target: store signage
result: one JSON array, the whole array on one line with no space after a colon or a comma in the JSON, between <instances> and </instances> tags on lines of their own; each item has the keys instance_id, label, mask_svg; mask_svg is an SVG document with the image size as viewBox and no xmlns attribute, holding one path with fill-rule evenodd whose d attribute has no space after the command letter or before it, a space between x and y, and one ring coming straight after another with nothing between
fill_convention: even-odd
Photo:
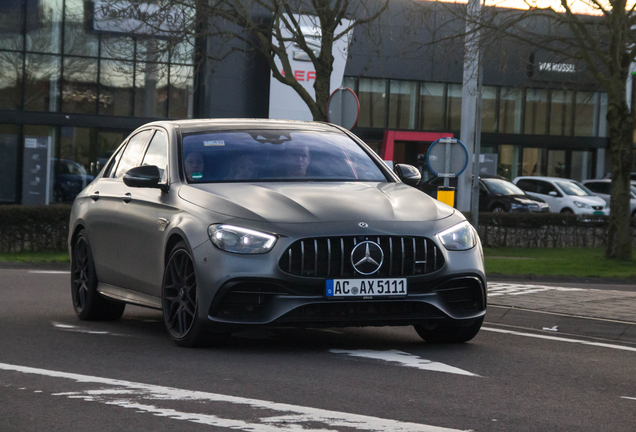
<instances>
[{"instance_id":1,"label":"store signage","mask_svg":"<svg viewBox=\"0 0 636 432\"><path fill-rule=\"evenodd\" d=\"M270 90L269 117L276 119L313 120L313 116L306 104L292 88L274 78L272 73L270 77ZM316 78L316 72L307 53L300 49L297 43L292 42L294 35L290 30L283 27L281 31L284 37L291 40L286 46L286 53L290 63L294 78L313 96L315 95L314 85ZM351 33L335 42L333 48L334 62L330 85L330 93L341 86L343 78ZM321 33L317 18L304 15L293 15L300 27L306 42L311 48L314 54L318 55L320 51ZM334 33L338 34L348 27L352 23L348 20L343 19L340 25L335 29ZM275 60L278 68L282 71L282 63L277 56Z\"/></svg>"},{"instance_id":2,"label":"store signage","mask_svg":"<svg viewBox=\"0 0 636 432\"><path fill-rule=\"evenodd\" d=\"M576 82L582 82L590 78L585 72L586 70L585 63L564 56L549 52L543 49L539 49L530 56L530 63L532 67L530 75L539 80L547 81Z\"/></svg>"},{"instance_id":3,"label":"store signage","mask_svg":"<svg viewBox=\"0 0 636 432\"><path fill-rule=\"evenodd\" d=\"M539 70L542 71L554 72L569 73L576 73L576 67L574 64L564 63L557 63L539 62Z\"/></svg>"},{"instance_id":4,"label":"store signage","mask_svg":"<svg viewBox=\"0 0 636 432\"><path fill-rule=\"evenodd\" d=\"M23 164L22 199L22 204L30 205L49 204L50 178L51 152L51 138L47 136L25 136L24 141Z\"/></svg>"},{"instance_id":5,"label":"store signage","mask_svg":"<svg viewBox=\"0 0 636 432\"><path fill-rule=\"evenodd\" d=\"M175 7L166 8L156 4L132 2L133 1L93 0L93 10L91 22L91 32L97 34L143 36L158 38L178 37L186 19L184 10Z\"/></svg>"}]
</instances>

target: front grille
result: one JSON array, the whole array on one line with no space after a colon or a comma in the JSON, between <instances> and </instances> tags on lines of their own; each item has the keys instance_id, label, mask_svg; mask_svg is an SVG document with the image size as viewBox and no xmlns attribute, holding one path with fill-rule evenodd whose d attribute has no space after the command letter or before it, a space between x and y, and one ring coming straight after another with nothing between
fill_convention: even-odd
<instances>
[{"instance_id":1,"label":"front grille","mask_svg":"<svg viewBox=\"0 0 636 432\"><path fill-rule=\"evenodd\" d=\"M434 290L444 301L452 312L458 314L473 313L481 311L485 308L482 284L478 278L474 277L464 277L453 279L444 283L439 287Z\"/></svg>"},{"instance_id":2,"label":"front grille","mask_svg":"<svg viewBox=\"0 0 636 432\"><path fill-rule=\"evenodd\" d=\"M434 241L427 238L421 237L373 236L348 237L310 238L296 241L286 250L279 261L279 267L283 272L297 276L312 277L360 277L359 273L355 271L351 262L351 254L355 246L361 241L372 241L377 243L381 248L384 254L384 260L379 270L369 277L410 276L432 273L442 268L444 264L444 256Z\"/></svg>"},{"instance_id":3,"label":"front grille","mask_svg":"<svg viewBox=\"0 0 636 432\"><path fill-rule=\"evenodd\" d=\"M234 284L228 291L223 294L217 305L213 306L213 310L211 310L211 315L228 318L233 317L240 317L257 316L275 295L289 294L289 291L277 284L252 281L247 281Z\"/></svg>"},{"instance_id":4,"label":"front grille","mask_svg":"<svg viewBox=\"0 0 636 432\"><path fill-rule=\"evenodd\" d=\"M592 206L593 209L598 211L603 210L604 206Z\"/></svg>"},{"instance_id":5,"label":"front grille","mask_svg":"<svg viewBox=\"0 0 636 432\"><path fill-rule=\"evenodd\" d=\"M305 305L295 309L281 318L277 322L309 322L313 321L333 323L342 322L352 326L356 320L365 321L396 321L433 318L438 319L446 316L433 306L423 302L405 301L381 301L379 302L345 302L323 303Z\"/></svg>"}]
</instances>

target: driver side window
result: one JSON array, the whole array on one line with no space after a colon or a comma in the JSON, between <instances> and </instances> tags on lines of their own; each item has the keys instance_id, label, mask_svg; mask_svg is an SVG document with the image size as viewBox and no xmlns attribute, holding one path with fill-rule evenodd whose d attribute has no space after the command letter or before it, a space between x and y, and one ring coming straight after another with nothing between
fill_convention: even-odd
<instances>
[{"instance_id":1,"label":"driver side window","mask_svg":"<svg viewBox=\"0 0 636 432\"><path fill-rule=\"evenodd\" d=\"M128 170L136 166L143 148L152 132L151 130L145 130L131 137L121 157L115 173L114 178L122 178Z\"/></svg>"},{"instance_id":2,"label":"driver side window","mask_svg":"<svg viewBox=\"0 0 636 432\"><path fill-rule=\"evenodd\" d=\"M147 165L153 165L158 167L162 179L164 179L164 174L166 170L168 158L167 156L168 148L168 141L167 136L163 131L157 130L149 145L142 162L142 166Z\"/></svg>"}]
</instances>

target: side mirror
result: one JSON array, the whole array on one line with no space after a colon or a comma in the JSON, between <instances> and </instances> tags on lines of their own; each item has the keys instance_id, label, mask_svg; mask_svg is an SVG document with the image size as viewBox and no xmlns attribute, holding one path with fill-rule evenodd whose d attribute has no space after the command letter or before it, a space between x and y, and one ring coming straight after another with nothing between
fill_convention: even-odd
<instances>
[{"instance_id":1,"label":"side mirror","mask_svg":"<svg viewBox=\"0 0 636 432\"><path fill-rule=\"evenodd\" d=\"M557 197L558 195L556 191L550 191L549 194L550 196Z\"/></svg>"},{"instance_id":2,"label":"side mirror","mask_svg":"<svg viewBox=\"0 0 636 432\"><path fill-rule=\"evenodd\" d=\"M421 174L417 168L411 165L405 164L396 164L394 170L397 175L401 181L410 186L417 186L420 182L421 178Z\"/></svg>"},{"instance_id":3,"label":"side mirror","mask_svg":"<svg viewBox=\"0 0 636 432\"><path fill-rule=\"evenodd\" d=\"M140 166L133 168L126 172L123 178L124 183L129 187L144 188L160 188L159 182L161 181L161 176L158 166L147 165L145 166Z\"/></svg>"}]
</instances>

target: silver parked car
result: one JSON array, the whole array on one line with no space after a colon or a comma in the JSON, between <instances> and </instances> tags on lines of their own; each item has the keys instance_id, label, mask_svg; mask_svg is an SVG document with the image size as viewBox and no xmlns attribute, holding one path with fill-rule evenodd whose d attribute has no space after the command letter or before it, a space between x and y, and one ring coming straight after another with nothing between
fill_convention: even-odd
<instances>
[{"instance_id":1,"label":"silver parked car","mask_svg":"<svg viewBox=\"0 0 636 432\"><path fill-rule=\"evenodd\" d=\"M128 303L162 310L167 332L178 345L189 346L216 341L239 328L258 326L358 326L413 325L422 338L431 342L465 342L475 337L486 313L486 283L481 246L476 232L462 214L410 186L418 183L421 175L413 166L397 164L393 173L374 152L350 132L330 124L264 120L193 120L153 122L134 131L112 156L99 176L74 201L70 223L69 246L72 259L72 302L79 319L119 319Z\"/></svg>"},{"instance_id":2,"label":"silver parked car","mask_svg":"<svg viewBox=\"0 0 636 432\"><path fill-rule=\"evenodd\" d=\"M595 180L587 180L583 181L584 185L598 196L606 201L609 206L609 202L610 204L611 180L609 179L599 179ZM630 197L630 212L633 224L636 224L636 182L632 182L631 186Z\"/></svg>"}]
</instances>

